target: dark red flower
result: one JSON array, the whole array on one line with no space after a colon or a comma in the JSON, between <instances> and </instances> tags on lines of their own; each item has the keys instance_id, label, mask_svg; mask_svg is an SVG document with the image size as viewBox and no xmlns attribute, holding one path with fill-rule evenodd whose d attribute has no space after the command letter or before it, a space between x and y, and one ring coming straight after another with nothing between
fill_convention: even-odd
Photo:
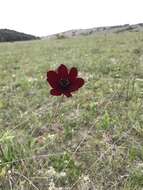
<instances>
[{"instance_id":1,"label":"dark red flower","mask_svg":"<svg viewBox=\"0 0 143 190\"><path fill-rule=\"evenodd\" d=\"M52 94L50 95L59 96L63 94L68 97L70 97L72 96L71 92L77 91L78 89L84 85L84 80L82 78L78 78L78 73L77 68L74 67L69 70L68 69L64 64L60 65L56 71L52 71L52 70L47 72L47 80L52 88L50 92Z\"/></svg>"}]
</instances>

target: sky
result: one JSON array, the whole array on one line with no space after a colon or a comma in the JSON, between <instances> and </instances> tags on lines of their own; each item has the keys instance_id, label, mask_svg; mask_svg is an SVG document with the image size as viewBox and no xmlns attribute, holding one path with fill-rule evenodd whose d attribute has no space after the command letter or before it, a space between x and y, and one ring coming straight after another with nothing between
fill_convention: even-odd
<instances>
[{"instance_id":1,"label":"sky","mask_svg":"<svg viewBox=\"0 0 143 190\"><path fill-rule=\"evenodd\" d=\"M0 0L0 28L6 28L15 30L38 36L44 36L73 29L80 29L96 27L103 26L107 26L125 24L130 24L143 23L143 0Z\"/></svg>"}]
</instances>

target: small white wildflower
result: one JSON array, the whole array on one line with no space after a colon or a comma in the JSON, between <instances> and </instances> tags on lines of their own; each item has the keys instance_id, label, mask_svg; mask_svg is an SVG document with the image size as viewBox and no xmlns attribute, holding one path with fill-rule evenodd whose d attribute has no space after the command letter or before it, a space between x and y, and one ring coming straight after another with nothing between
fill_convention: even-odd
<instances>
[{"instance_id":1,"label":"small white wildflower","mask_svg":"<svg viewBox=\"0 0 143 190\"><path fill-rule=\"evenodd\" d=\"M36 78L30 77L26 80L28 80L28 82L38 81L38 79Z\"/></svg>"},{"instance_id":2,"label":"small white wildflower","mask_svg":"<svg viewBox=\"0 0 143 190\"><path fill-rule=\"evenodd\" d=\"M60 174L60 177L65 177L66 175L66 173L64 172L60 172L59 176Z\"/></svg>"},{"instance_id":3,"label":"small white wildflower","mask_svg":"<svg viewBox=\"0 0 143 190\"><path fill-rule=\"evenodd\" d=\"M70 162L67 160L65 160L64 163L67 164Z\"/></svg>"},{"instance_id":4,"label":"small white wildflower","mask_svg":"<svg viewBox=\"0 0 143 190\"><path fill-rule=\"evenodd\" d=\"M89 182L90 180L89 176L88 175L84 175L86 176L83 176L83 180L86 182Z\"/></svg>"},{"instance_id":5,"label":"small white wildflower","mask_svg":"<svg viewBox=\"0 0 143 190\"><path fill-rule=\"evenodd\" d=\"M54 168L53 167L49 167L49 170L47 171L48 175L53 176L57 175L56 174L56 172Z\"/></svg>"},{"instance_id":6,"label":"small white wildflower","mask_svg":"<svg viewBox=\"0 0 143 190\"><path fill-rule=\"evenodd\" d=\"M11 170L8 170L8 174L11 174L12 173Z\"/></svg>"},{"instance_id":7,"label":"small white wildflower","mask_svg":"<svg viewBox=\"0 0 143 190\"><path fill-rule=\"evenodd\" d=\"M56 136L55 134L48 134L48 139L50 140L54 140Z\"/></svg>"},{"instance_id":8,"label":"small white wildflower","mask_svg":"<svg viewBox=\"0 0 143 190\"><path fill-rule=\"evenodd\" d=\"M53 180L49 183L49 190L55 190L56 188L54 183Z\"/></svg>"},{"instance_id":9,"label":"small white wildflower","mask_svg":"<svg viewBox=\"0 0 143 190\"><path fill-rule=\"evenodd\" d=\"M111 63L113 64L117 64L118 63L116 57L115 59L114 57L110 59Z\"/></svg>"}]
</instances>

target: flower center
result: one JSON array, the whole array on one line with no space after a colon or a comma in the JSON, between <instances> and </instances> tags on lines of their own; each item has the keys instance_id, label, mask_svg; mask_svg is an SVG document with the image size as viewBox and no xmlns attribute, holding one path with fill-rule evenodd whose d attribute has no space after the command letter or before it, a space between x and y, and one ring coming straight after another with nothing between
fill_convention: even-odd
<instances>
[{"instance_id":1,"label":"flower center","mask_svg":"<svg viewBox=\"0 0 143 190\"><path fill-rule=\"evenodd\" d=\"M61 79L60 81L60 85L63 90L68 89L66 88L70 85L70 81L67 79Z\"/></svg>"}]
</instances>

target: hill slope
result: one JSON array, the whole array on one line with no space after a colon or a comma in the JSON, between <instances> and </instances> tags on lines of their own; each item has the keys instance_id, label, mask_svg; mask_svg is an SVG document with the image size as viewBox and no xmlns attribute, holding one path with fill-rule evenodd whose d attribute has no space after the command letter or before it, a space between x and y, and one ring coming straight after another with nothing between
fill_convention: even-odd
<instances>
[{"instance_id":1,"label":"hill slope","mask_svg":"<svg viewBox=\"0 0 143 190\"><path fill-rule=\"evenodd\" d=\"M60 39L68 37L74 37L83 36L87 36L92 34L107 33L119 33L127 31L136 32L134 31L139 32L143 31L143 23L138 23L140 24L129 25L129 24L113 26L98 27L86 29L81 29L71 30L63 32L48 36L48 38L56 38Z\"/></svg>"},{"instance_id":2,"label":"hill slope","mask_svg":"<svg viewBox=\"0 0 143 190\"><path fill-rule=\"evenodd\" d=\"M0 29L0 42L9 42L18 41L33 40L38 39L38 38L32 35L27 34L19 32L13 30L5 29Z\"/></svg>"}]
</instances>

